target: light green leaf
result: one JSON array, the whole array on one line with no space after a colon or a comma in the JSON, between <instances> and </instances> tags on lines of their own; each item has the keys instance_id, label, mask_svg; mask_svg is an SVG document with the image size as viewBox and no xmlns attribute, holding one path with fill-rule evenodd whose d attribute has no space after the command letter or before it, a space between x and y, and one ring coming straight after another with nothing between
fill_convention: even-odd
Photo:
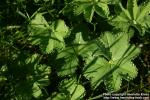
<instances>
[{"instance_id":1,"label":"light green leaf","mask_svg":"<svg viewBox=\"0 0 150 100\"><path fill-rule=\"evenodd\" d=\"M116 71L109 77L108 78L105 82L104 80L104 82L107 88L107 91L115 91L120 89L122 82L122 78L120 74Z\"/></svg>"},{"instance_id":2,"label":"light green leaf","mask_svg":"<svg viewBox=\"0 0 150 100\"><path fill-rule=\"evenodd\" d=\"M35 98L39 98L42 94L42 92L37 83L34 83L32 89L33 94L32 92L32 94Z\"/></svg>"},{"instance_id":3,"label":"light green leaf","mask_svg":"<svg viewBox=\"0 0 150 100\"><path fill-rule=\"evenodd\" d=\"M68 34L69 30L67 26L66 26L64 21L62 20L58 20L54 22L50 25L48 23L45 19L41 13L37 13L39 14L36 14L35 18L31 20L31 24L29 26L29 30L31 33L29 39L30 42L34 45L39 45L41 49L44 53L50 53L55 49L63 49L65 46L64 39Z\"/></svg>"},{"instance_id":4,"label":"light green leaf","mask_svg":"<svg viewBox=\"0 0 150 100\"><path fill-rule=\"evenodd\" d=\"M107 47L111 49L109 49L112 54L112 60L116 60L121 58L124 53L125 52L128 45L128 38L127 34L120 34L114 35L108 32L105 32L105 33L102 39L101 40L105 45Z\"/></svg>"},{"instance_id":5,"label":"light green leaf","mask_svg":"<svg viewBox=\"0 0 150 100\"><path fill-rule=\"evenodd\" d=\"M116 29L121 29L123 31L128 32L128 31L130 27L131 26L138 30L140 34L140 35L144 35L145 31L148 29L147 25L146 25L149 20L147 19L146 18L150 15L148 14L150 10L150 3L149 1L144 4L142 4L138 6L137 4L137 0L128 0L127 3L127 9L124 8L121 3L119 3L120 5L121 10L122 8L122 12L118 15L114 17L110 23L111 24L114 26L115 26Z\"/></svg>"},{"instance_id":6,"label":"light green leaf","mask_svg":"<svg viewBox=\"0 0 150 100\"><path fill-rule=\"evenodd\" d=\"M0 76L0 83L6 81L8 79L4 76Z\"/></svg>"},{"instance_id":7,"label":"light green leaf","mask_svg":"<svg viewBox=\"0 0 150 100\"><path fill-rule=\"evenodd\" d=\"M84 12L85 9L90 6L90 4L84 3L82 5L82 3L78 5L79 6L74 8L74 13L75 15L79 15Z\"/></svg>"},{"instance_id":8,"label":"light green leaf","mask_svg":"<svg viewBox=\"0 0 150 100\"><path fill-rule=\"evenodd\" d=\"M110 51L108 47L105 47L105 46L102 41L97 40L96 42L97 48L93 53L93 56L96 57L100 56L106 58L104 59L110 60L111 59L111 55Z\"/></svg>"},{"instance_id":9,"label":"light green leaf","mask_svg":"<svg viewBox=\"0 0 150 100\"><path fill-rule=\"evenodd\" d=\"M120 2L119 5L122 10L121 14L124 15L126 15L124 17L128 20L132 20L132 16L131 16L129 11L124 8ZM122 14L122 13L123 13L124 14Z\"/></svg>"},{"instance_id":10,"label":"light green leaf","mask_svg":"<svg viewBox=\"0 0 150 100\"><path fill-rule=\"evenodd\" d=\"M150 7L150 1L148 1L148 2L144 4L139 7L139 12L137 16L138 16L136 20L138 21L142 19L143 18L145 17L143 16L149 15Z\"/></svg>"},{"instance_id":11,"label":"light green leaf","mask_svg":"<svg viewBox=\"0 0 150 100\"><path fill-rule=\"evenodd\" d=\"M105 0L100 1L96 0L74 0L75 5L74 9L74 13L75 15L79 15L83 13L84 13L84 18L89 22L91 22L94 15L94 11L95 12L99 15L103 17L106 17L107 18L109 13L109 9L107 3L108 5L107 1L108 2L107 0L103 1Z\"/></svg>"},{"instance_id":12,"label":"light green leaf","mask_svg":"<svg viewBox=\"0 0 150 100\"><path fill-rule=\"evenodd\" d=\"M70 47L66 47L65 50L64 50L58 53L60 54L57 55L57 59L64 58L65 58L65 63L63 67L59 67L57 68L58 70L58 75L62 76L67 75L71 75L75 74L75 72L79 63L78 55L79 57L79 55L83 57L87 57L87 56L91 55L96 48L96 44L95 44L92 42L88 43L83 40L82 35L80 32L78 34L77 32L73 45Z\"/></svg>"},{"instance_id":13,"label":"light green leaf","mask_svg":"<svg viewBox=\"0 0 150 100\"><path fill-rule=\"evenodd\" d=\"M51 72L51 68L49 66L45 65L39 65L34 67L36 68L34 69L36 74L40 76L38 76L36 77L37 83L42 87L49 85L49 76Z\"/></svg>"},{"instance_id":14,"label":"light green leaf","mask_svg":"<svg viewBox=\"0 0 150 100\"><path fill-rule=\"evenodd\" d=\"M45 65L39 64L39 60L42 58L37 54L33 54L33 55L30 56L32 57L28 57L25 61L26 65L30 72L30 74L28 74L26 78L28 79L26 80L31 82L32 83L33 81L32 93L33 91L33 96L36 98L40 97L42 93L41 89L45 86L48 86L49 84L49 76L51 72L51 68L49 66Z\"/></svg>"},{"instance_id":15,"label":"light green leaf","mask_svg":"<svg viewBox=\"0 0 150 100\"><path fill-rule=\"evenodd\" d=\"M89 8L88 6L84 12L84 15L85 19L89 22L91 22L94 14L94 7L93 6L89 6Z\"/></svg>"},{"instance_id":16,"label":"light green leaf","mask_svg":"<svg viewBox=\"0 0 150 100\"><path fill-rule=\"evenodd\" d=\"M76 37L74 41L74 44L85 44L87 43L83 40L82 33L80 32L78 33L76 33Z\"/></svg>"},{"instance_id":17,"label":"light green leaf","mask_svg":"<svg viewBox=\"0 0 150 100\"><path fill-rule=\"evenodd\" d=\"M129 62L126 62L121 64L119 69L118 70L119 72L125 80L131 80L136 77L138 73L138 69L136 67L133 63L128 61Z\"/></svg>"},{"instance_id":18,"label":"light green leaf","mask_svg":"<svg viewBox=\"0 0 150 100\"><path fill-rule=\"evenodd\" d=\"M41 0L34 0L35 3L37 3L41 1ZM51 1L49 0L43 0L45 2Z\"/></svg>"},{"instance_id":19,"label":"light green leaf","mask_svg":"<svg viewBox=\"0 0 150 100\"><path fill-rule=\"evenodd\" d=\"M95 88L102 82L105 82L108 91L115 91L119 90L122 82L122 78L124 78L129 81L137 76L137 68L133 65L131 60L133 59L139 54L140 50L140 49L134 46L129 44L128 35L123 33L115 34L113 34L109 32L105 32L105 34L100 38L98 39L106 46L102 46L102 50L100 50L100 55L103 50L103 47L108 48L110 49L104 49L111 53L104 53L106 56L107 57L102 56L92 57L92 55L85 59L86 63L84 70L84 76L88 78L91 82L92 87ZM109 56L110 57L108 60L107 56ZM98 55L99 52L95 53ZM131 70L126 70L129 69ZM128 78L129 77L131 78Z\"/></svg>"},{"instance_id":20,"label":"light green leaf","mask_svg":"<svg viewBox=\"0 0 150 100\"><path fill-rule=\"evenodd\" d=\"M99 58L89 57L86 59L85 58L86 64L86 65L84 69L83 68L84 74L84 76L90 80L91 82L91 84L94 89L103 81L105 80L103 79L105 79L107 75L105 75L110 73L108 73L110 69L110 64L107 62L108 61L103 58Z\"/></svg>"},{"instance_id":21,"label":"light green leaf","mask_svg":"<svg viewBox=\"0 0 150 100\"><path fill-rule=\"evenodd\" d=\"M57 93L56 96L55 96L52 98L46 99L49 100L69 100L67 96L63 93Z\"/></svg>"},{"instance_id":22,"label":"light green leaf","mask_svg":"<svg viewBox=\"0 0 150 100\"><path fill-rule=\"evenodd\" d=\"M130 15L131 15L133 20L135 20L137 16L138 10L137 0L128 0L127 4L127 8L130 13Z\"/></svg>"},{"instance_id":23,"label":"light green leaf","mask_svg":"<svg viewBox=\"0 0 150 100\"><path fill-rule=\"evenodd\" d=\"M108 17L109 13L109 9L107 4L106 3L102 3L100 2L96 5L95 5L94 9L95 7L95 11L99 16Z\"/></svg>"},{"instance_id":24,"label":"light green leaf","mask_svg":"<svg viewBox=\"0 0 150 100\"><path fill-rule=\"evenodd\" d=\"M63 91L66 90L68 91L70 96L70 100L81 100L79 99L83 98L84 94L85 94L85 90L83 86L78 83L75 79L68 79L70 80L65 80L61 83L60 87Z\"/></svg>"}]
</instances>

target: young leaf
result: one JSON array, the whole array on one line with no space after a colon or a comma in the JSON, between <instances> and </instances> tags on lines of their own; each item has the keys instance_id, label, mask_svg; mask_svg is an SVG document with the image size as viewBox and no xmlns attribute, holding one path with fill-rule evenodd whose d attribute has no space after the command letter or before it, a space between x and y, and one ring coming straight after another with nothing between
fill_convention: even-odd
<instances>
[{"instance_id":1,"label":"young leaf","mask_svg":"<svg viewBox=\"0 0 150 100\"><path fill-rule=\"evenodd\" d=\"M37 98L41 96L42 94L42 92L37 83L35 82L33 85L32 89L33 95L36 99Z\"/></svg>"}]
</instances>

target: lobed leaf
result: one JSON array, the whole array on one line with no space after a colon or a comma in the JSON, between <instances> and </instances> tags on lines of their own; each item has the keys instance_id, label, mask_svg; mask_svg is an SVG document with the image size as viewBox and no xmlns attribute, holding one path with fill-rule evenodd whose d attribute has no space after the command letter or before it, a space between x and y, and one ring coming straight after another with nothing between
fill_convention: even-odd
<instances>
[{"instance_id":1,"label":"lobed leaf","mask_svg":"<svg viewBox=\"0 0 150 100\"><path fill-rule=\"evenodd\" d=\"M74 8L74 14L76 15L80 15L82 12L84 14L84 18L89 22L91 22L94 15L94 11L95 12L99 15L103 17L107 18L109 13L109 9L107 3L109 1L106 1L102 0L104 1L92 0L74 0L74 2L76 5Z\"/></svg>"},{"instance_id":2,"label":"lobed leaf","mask_svg":"<svg viewBox=\"0 0 150 100\"><path fill-rule=\"evenodd\" d=\"M110 49L104 49L107 50L111 53L103 53L107 56L102 56L92 57L92 55L85 59L86 63L84 70L84 76L88 78L91 82L92 87L95 88L102 82L104 82L105 83L108 90L109 91L115 91L119 90L122 82L122 78L124 78L129 81L137 76L137 69L133 64L131 60L137 56L139 54L140 50L140 49L134 46L129 44L128 35L123 33L115 34L115 35L109 32L105 32L105 33L100 39L100 41L106 46L101 46ZM100 53L100 55L103 50L103 48L101 48ZM107 57L111 57L108 60ZM95 53L98 54L99 52Z\"/></svg>"},{"instance_id":3,"label":"lobed leaf","mask_svg":"<svg viewBox=\"0 0 150 100\"><path fill-rule=\"evenodd\" d=\"M43 14L40 13L36 14L35 18L31 20L31 24L29 26L29 30L31 33L29 39L33 45L39 45L41 49L44 53L50 53L55 49L61 49L65 47L64 39L68 34L69 30L67 26L66 26L64 21L62 20L58 20L54 22L50 25L48 23L42 15Z\"/></svg>"}]
</instances>

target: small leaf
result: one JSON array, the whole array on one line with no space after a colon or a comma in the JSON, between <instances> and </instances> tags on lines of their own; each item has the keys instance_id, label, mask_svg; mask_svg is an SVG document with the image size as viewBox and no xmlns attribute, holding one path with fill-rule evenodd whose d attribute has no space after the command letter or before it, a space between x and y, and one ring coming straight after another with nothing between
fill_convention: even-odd
<instances>
[{"instance_id":1,"label":"small leaf","mask_svg":"<svg viewBox=\"0 0 150 100\"><path fill-rule=\"evenodd\" d=\"M99 15L105 18L106 17L108 17L109 13L109 9L107 4L106 3L102 3L100 2L96 5L95 6L95 12Z\"/></svg>"},{"instance_id":2,"label":"small leaf","mask_svg":"<svg viewBox=\"0 0 150 100\"><path fill-rule=\"evenodd\" d=\"M89 8L88 6L84 12L84 15L85 19L89 22L91 22L94 14L94 7L93 6L89 6Z\"/></svg>"},{"instance_id":3,"label":"small leaf","mask_svg":"<svg viewBox=\"0 0 150 100\"><path fill-rule=\"evenodd\" d=\"M76 7L74 9L74 13L75 15L79 15L84 12L85 9L90 6L89 4L85 3L81 4L83 3L80 4Z\"/></svg>"},{"instance_id":4,"label":"small leaf","mask_svg":"<svg viewBox=\"0 0 150 100\"><path fill-rule=\"evenodd\" d=\"M42 92L37 83L34 83L32 88L33 94L33 95L35 98L39 98L42 94Z\"/></svg>"},{"instance_id":5,"label":"small leaf","mask_svg":"<svg viewBox=\"0 0 150 100\"><path fill-rule=\"evenodd\" d=\"M76 15L80 15L82 12L84 14L84 18L89 22L91 22L94 15L94 11L95 12L99 15L103 17L107 18L109 13L109 9L107 3L108 5L107 1L108 2L107 0L100 1L96 0L73 0L75 4L74 10L74 14Z\"/></svg>"}]
</instances>

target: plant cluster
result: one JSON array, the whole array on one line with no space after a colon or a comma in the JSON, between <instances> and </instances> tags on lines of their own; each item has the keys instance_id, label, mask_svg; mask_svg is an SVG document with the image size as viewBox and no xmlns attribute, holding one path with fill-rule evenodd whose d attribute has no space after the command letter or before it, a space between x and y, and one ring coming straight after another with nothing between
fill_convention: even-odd
<instances>
[{"instance_id":1,"label":"plant cluster","mask_svg":"<svg viewBox=\"0 0 150 100\"><path fill-rule=\"evenodd\" d=\"M0 11L0 51L0 97L4 100L78 100L88 100L99 99L103 96L101 94L105 92L117 92L121 91L124 92L123 85L128 84L136 78L139 74L144 75L141 80L141 85L142 92L150 92L149 82L145 83L142 80L149 79L150 72L148 71L150 67L150 52L148 49L148 45L150 48L149 36L150 38L150 2L147 0L77 0L9 0L3 0L0 8L6 8ZM143 67L145 73L140 73L138 65ZM136 60L140 60L143 64L139 65ZM143 55L144 60L141 60Z\"/></svg>"}]
</instances>

